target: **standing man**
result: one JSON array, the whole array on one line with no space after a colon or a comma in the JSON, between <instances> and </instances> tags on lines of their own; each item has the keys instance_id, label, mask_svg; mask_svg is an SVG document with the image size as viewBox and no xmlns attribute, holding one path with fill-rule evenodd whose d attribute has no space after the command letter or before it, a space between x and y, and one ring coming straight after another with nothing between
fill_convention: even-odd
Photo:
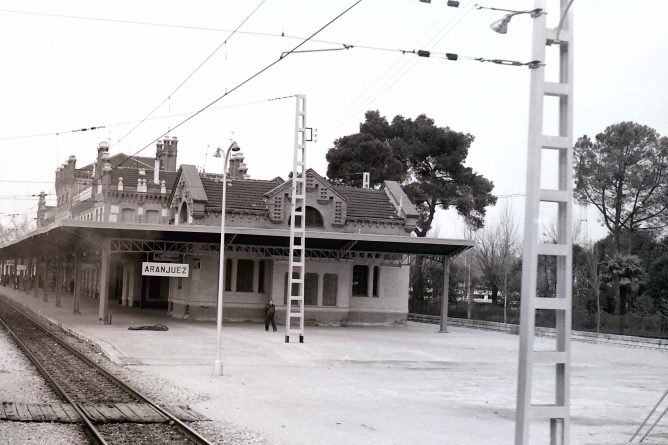
<instances>
[{"instance_id":1,"label":"standing man","mask_svg":"<svg viewBox=\"0 0 668 445\"><path fill-rule=\"evenodd\" d=\"M267 304L266 304L264 309L265 315L265 330L268 332L269 326L270 321L274 332L278 331L277 330L276 325L274 320L275 310L275 306L271 298Z\"/></svg>"}]
</instances>

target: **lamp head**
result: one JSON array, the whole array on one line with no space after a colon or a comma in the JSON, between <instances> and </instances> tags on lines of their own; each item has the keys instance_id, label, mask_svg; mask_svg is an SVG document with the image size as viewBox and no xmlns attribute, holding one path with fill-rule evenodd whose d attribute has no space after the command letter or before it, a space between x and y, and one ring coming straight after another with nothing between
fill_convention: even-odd
<instances>
[{"instance_id":1,"label":"lamp head","mask_svg":"<svg viewBox=\"0 0 668 445\"><path fill-rule=\"evenodd\" d=\"M507 34L508 24L514 14L508 14L501 19L494 22L490 25L490 28L496 32L502 34Z\"/></svg>"},{"instance_id":2,"label":"lamp head","mask_svg":"<svg viewBox=\"0 0 668 445\"><path fill-rule=\"evenodd\" d=\"M240 147L238 145L234 140L228 148L229 151L236 152L240 151ZM213 157L219 158L223 157L225 152L222 148L218 147L215 152L214 151Z\"/></svg>"}]
</instances>

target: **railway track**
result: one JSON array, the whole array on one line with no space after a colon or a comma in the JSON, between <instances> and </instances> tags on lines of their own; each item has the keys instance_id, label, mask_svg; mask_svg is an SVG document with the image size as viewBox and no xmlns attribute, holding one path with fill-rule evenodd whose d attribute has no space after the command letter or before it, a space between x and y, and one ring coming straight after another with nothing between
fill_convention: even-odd
<instances>
[{"instance_id":1,"label":"railway track","mask_svg":"<svg viewBox=\"0 0 668 445\"><path fill-rule=\"evenodd\" d=\"M76 413L71 416L82 422L85 432L92 442L98 444L209 444L209 442L172 413L149 399L117 378L52 332L5 300L0 298L0 327L6 329L25 354L56 392Z\"/></svg>"}]
</instances>

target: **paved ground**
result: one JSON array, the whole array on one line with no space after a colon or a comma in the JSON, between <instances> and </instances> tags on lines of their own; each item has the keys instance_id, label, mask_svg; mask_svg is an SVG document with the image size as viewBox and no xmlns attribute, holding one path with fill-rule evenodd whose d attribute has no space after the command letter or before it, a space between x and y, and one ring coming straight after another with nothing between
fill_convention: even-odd
<instances>
[{"instance_id":1,"label":"paved ground","mask_svg":"<svg viewBox=\"0 0 668 445\"><path fill-rule=\"evenodd\" d=\"M405 327L308 327L304 344L283 342L283 332L265 332L261 324L225 324L223 330L224 377L212 377L215 348L215 324L173 320L154 311L129 310L112 303L113 325L97 326L97 300L82 300L81 315L72 315L71 298L63 298L63 308L55 308L53 295L49 302L0 287L0 291L99 344L112 360L162 378L182 388L207 396L191 406L215 420L227 420L264 435L268 444L356 443L375 444L511 444L513 439L518 336L454 327L449 334L438 334L436 326L410 323ZM608 444L625 442L668 386L668 353L655 350L573 342L571 444ZM549 369L536 368L535 373L545 382L537 387L536 403L549 403L554 390ZM548 425L536 424L532 430L532 443L548 443ZM129 326L163 323L170 327L168 332L128 331ZM666 418L652 441L645 443L668 443L668 422ZM547 347L553 339L540 339L540 346Z\"/></svg>"}]
</instances>

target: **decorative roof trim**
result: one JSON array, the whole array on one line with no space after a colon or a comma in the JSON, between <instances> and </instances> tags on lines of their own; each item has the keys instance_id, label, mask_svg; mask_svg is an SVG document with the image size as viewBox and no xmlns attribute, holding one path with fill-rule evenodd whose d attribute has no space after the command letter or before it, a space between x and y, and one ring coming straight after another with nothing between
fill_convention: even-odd
<instances>
[{"instance_id":1,"label":"decorative roof trim","mask_svg":"<svg viewBox=\"0 0 668 445\"><path fill-rule=\"evenodd\" d=\"M311 168L308 168L304 174L307 175L312 174L319 182L327 187L333 194L339 198L344 202L348 203L347 199L337 191L335 187ZM291 180L287 180L270 191L266 192L264 196L268 198L273 196L279 193L285 189L291 187L292 182Z\"/></svg>"}]
</instances>

